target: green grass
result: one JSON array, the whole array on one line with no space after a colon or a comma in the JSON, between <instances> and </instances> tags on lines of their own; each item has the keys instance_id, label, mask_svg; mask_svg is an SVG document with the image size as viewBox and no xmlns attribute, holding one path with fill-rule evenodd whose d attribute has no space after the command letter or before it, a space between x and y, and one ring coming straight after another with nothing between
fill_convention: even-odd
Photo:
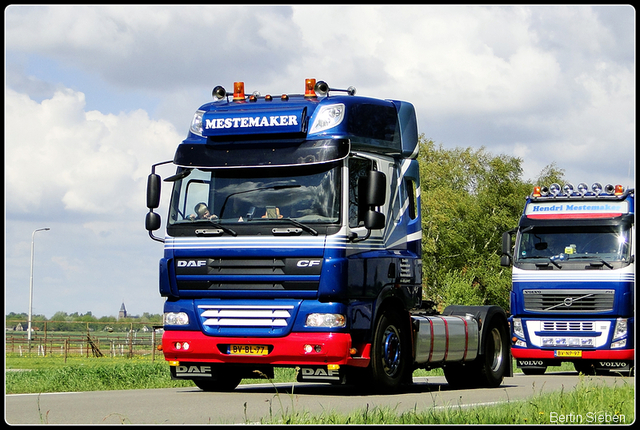
<instances>
[{"instance_id":1,"label":"green grass","mask_svg":"<svg viewBox=\"0 0 640 430\"><path fill-rule=\"evenodd\" d=\"M104 357L98 358L68 357L66 363L62 356L42 356L21 357L16 354L6 354L6 369L21 369L6 372L6 394L88 391L186 387L194 387L193 382L188 380L183 381L171 380L167 362L161 356L152 361L150 357L140 356L131 359L123 357ZM295 379L295 369L275 369L275 378L273 382L289 382ZM243 383L255 383L257 380L243 380ZM261 379L258 374L255 379Z\"/></svg>"},{"instance_id":2,"label":"green grass","mask_svg":"<svg viewBox=\"0 0 640 430\"><path fill-rule=\"evenodd\" d=\"M448 425L455 424L599 424L612 423L631 424L634 420L634 388L630 382L622 381L618 386L612 387L585 382L582 378L576 389L535 396L527 400L509 402L501 405L467 408L451 405L441 408L433 408L421 411L415 410L399 413L393 408L367 408L357 410L347 415L334 413L330 411L319 414L311 414L304 411L296 411L260 420L260 424L444 424Z\"/></svg>"}]
</instances>

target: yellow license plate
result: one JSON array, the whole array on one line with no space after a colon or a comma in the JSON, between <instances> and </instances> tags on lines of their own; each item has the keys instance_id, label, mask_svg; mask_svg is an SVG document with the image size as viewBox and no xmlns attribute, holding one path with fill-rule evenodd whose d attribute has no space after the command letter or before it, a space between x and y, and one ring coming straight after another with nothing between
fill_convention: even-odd
<instances>
[{"instance_id":1,"label":"yellow license plate","mask_svg":"<svg viewBox=\"0 0 640 430\"><path fill-rule=\"evenodd\" d=\"M246 355L259 356L268 355L268 346L264 345L229 345L229 354L234 355Z\"/></svg>"},{"instance_id":2,"label":"yellow license plate","mask_svg":"<svg viewBox=\"0 0 640 430\"><path fill-rule=\"evenodd\" d=\"M581 358L582 356L582 351L580 350L556 350L555 353L555 357L566 357Z\"/></svg>"}]
</instances>

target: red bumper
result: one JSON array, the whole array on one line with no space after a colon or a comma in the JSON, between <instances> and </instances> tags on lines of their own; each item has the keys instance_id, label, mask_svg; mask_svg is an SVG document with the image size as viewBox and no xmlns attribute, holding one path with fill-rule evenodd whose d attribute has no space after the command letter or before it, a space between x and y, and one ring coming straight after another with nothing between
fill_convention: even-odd
<instances>
[{"instance_id":1,"label":"red bumper","mask_svg":"<svg viewBox=\"0 0 640 430\"><path fill-rule=\"evenodd\" d=\"M369 361L368 356L363 357L360 351L356 352L357 356L351 356L352 343L350 334L344 333L292 333L287 336L279 338L257 338L215 337L207 336L200 332L188 331L165 331L162 338L162 346L165 359L190 362L227 363L244 363L289 366L296 365L315 365L338 364L342 365L367 366ZM268 355L230 355L229 350L229 345L254 345L267 346L269 351ZM184 342L188 342L188 350L183 349ZM181 345L180 349L176 348L177 342Z\"/></svg>"},{"instance_id":2,"label":"red bumper","mask_svg":"<svg viewBox=\"0 0 640 430\"><path fill-rule=\"evenodd\" d=\"M581 359L627 361L634 360L634 349L612 350L582 350L582 358L560 357L556 357L554 350L527 349L525 348L512 348L511 350L513 358L520 359L559 359L564 360Z\"/></svg>"}]
</instances>

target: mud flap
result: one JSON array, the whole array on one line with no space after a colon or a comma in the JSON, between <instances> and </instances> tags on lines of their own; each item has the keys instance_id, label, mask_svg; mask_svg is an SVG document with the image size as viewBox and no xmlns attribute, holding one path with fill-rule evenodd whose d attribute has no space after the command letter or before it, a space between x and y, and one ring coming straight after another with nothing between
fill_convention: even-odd
<instances>
[{"instance_id":1,"label":"mud flap","mask_svg":"<svg viewBox=\"0 0 640 430\"><path fill-rule=\"evenodd\" d=\"M297 382L326 382L336 384L344 384L346 381L345 373L343 369L330 369L326 366L301 366L297 375Z\"/></svg>"}]
</instances>

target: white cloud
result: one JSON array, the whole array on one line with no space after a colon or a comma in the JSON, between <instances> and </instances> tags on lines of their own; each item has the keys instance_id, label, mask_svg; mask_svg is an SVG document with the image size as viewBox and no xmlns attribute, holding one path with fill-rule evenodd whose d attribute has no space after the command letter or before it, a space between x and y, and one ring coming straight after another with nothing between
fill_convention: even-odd
<instances>
[{"instance_id":1,"label":"white cloud","mask_svg":"<svg viewBox=\"0 0 640 430\"><path fill-rule=\"evenodd\" d=\"M23 95L9 89L6 93L5 128L5 176L7 191L6 201L8 214L48 211L69 211L77 213L109 214L130 212L142 206L146 176L152 163L171 158L176 146L182 139L171 124L162 120L154 121L143 111L106 115L96 111L86 112L84 94L70 90L58 91L50 98L38 103Z\"/></svg>"}]
</instances>

